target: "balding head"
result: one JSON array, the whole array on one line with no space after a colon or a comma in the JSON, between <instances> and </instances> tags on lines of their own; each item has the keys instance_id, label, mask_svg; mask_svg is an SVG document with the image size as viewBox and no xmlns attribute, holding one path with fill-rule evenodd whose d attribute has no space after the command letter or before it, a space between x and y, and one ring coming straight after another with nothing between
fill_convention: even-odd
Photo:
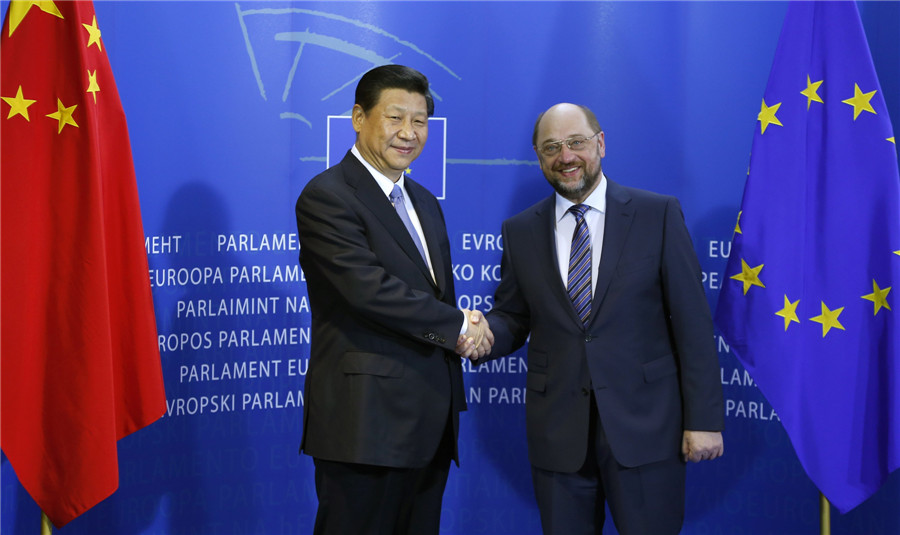
<instances>
[{"instance_id":1,"label":"balding head","mask_svg":"<svg viewBox=\"0 0 900 535\"><path fill-rule=\"evenodd\" d=\"M599 132L602 130L594 113L587 107L582 105L567 103L558 103L539 115L535 123L532 142L533 146L538 146L539 131L541 126L542 121L545 117L549 119L554 118L558 115L569 116L574 113L581 113L586 121L589 128L593 133ZM542 138L542 142L548 139Z\"/></svg>"},{"instance_id":2,"label":"balding head","mask_svg":"<svg viewBox=\"0 0 900 535\"><path fill-rule=\"evenodd\" d=\"M536 122L533 138L534 149L538 157L541 169L548 181L561 196L579 204L596 189L602 175L601 160L605 155L605 138L593 113L586 107L568 103L561 103L552 107L539 116Z\"/></svg>"}]
</instances>

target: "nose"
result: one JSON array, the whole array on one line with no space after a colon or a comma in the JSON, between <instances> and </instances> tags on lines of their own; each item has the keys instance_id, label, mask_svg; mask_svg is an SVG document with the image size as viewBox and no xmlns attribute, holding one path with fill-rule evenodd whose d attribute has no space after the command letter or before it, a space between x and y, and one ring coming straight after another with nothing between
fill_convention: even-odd
<instances>
[{"instance_id":1,"label":"nose","mask_svg":"<svg viewBox=\"0 0 900 535\"><path fill-rule=\"evenodd\" d=\"M564 143L563 143L558 156L557 160L564 162L572 162L575 158L575 152L571 149Z\"/></svg>"},{"instance_id":2,"label":"nose","mask_svg":"<svg viewBox=\"0 0 900 535\"><path fill-rule=\"evenodd\" d=\"M415 139L415 132L411 120L405 119L402 123L400 129L398 133L398 137L405 140L411 140Z\"/></svg>"}]
</instances>

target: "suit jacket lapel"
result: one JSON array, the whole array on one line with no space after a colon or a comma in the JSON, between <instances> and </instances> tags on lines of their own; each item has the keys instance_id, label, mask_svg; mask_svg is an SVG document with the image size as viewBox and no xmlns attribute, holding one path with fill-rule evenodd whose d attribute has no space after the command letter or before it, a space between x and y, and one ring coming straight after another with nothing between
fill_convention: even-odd
<instances>
[{"instance_id":1,"label":"suit jacket lapel","mask_svg":"<svg viewBox=\"0 0 900 535\"><path fill-rule=\"evenodd\" d=\"M615 273L616 267L627 239L627 235L633 220L634 208L630 205L631 197L620 185L607 179L607 204L601 260L598 269L596 285L592 302L591 322L595 318Z\"/></svg>"},{"instance_id":2,"label":"suit jacket lapel","mask_svg":"<svg viewBox=\"0 0 900 535\"><path fill-rule=\"evenodd\" d=\"M535 261L540 271L544 273L543 279L548 282L550 292L558 301L562 309L566 311L573 321L580 325L581 321L568 294L560 272L556 238L556 230L555 193L537 207L533 233L537 251L548 250L551 254L537 255Z\"/></svg>"},{"instance_id":3,"label":"suit jacket lapel","mask_svg":"<svg viewBox=\"0 0 900 535\"><path fill-rule=\"evenodd\" d=\"M409 233L390 201L378 185L369 172L356 157L348 151L341 163L345 168L345 180L356 190L356 196L368 209L372 211L404 251L429 280L434 284L431 274Z\"/></svg>"},{"instance_id":4,"label":"suit jacket lapel","mask_svg":"<svg viewBox=\"0 0 900 535\"><path fill-rule=\"evenodd\" d=\"M405 182L406 189L421 224L432 266L435 282L441 298L447 285L447 273L445 267L448 260L442 257L440 247L445 230L441 231L438 226L443 226L443 222L439 216L424 205L420 196L425 194L423 186L406 177ZM423 261L423 268L431 281L431 274ZM416 249L416 254L421 260L421 256Z\"/></svg>"}]
</instances>

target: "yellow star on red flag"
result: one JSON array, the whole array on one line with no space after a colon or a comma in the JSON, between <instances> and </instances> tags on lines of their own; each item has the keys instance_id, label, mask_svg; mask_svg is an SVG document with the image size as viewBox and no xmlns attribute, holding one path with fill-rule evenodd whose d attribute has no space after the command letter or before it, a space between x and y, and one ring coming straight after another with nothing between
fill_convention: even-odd
<instances>
[{"instance_id":1,"label":"yellow star on red flag","mask_svg":"<svg viewBox=\"0 0 900 535\"><path fill-rule=\"evenodd\" d=\"M45 12L63 19L63 17L59 10L53 1L45 0L13 0L10 4L8 9L9 13L9 37L12 37L15 30L29 12L32 7L36 7Z\"/></svg>"},{"instance_id":2,"label":"yellow star on red flag","mask_svg":"<svg viewBox=\"0 0 900 535\"><path fill-rule=\"evenodd\" d=\"M101 38L101 32L97 25L96 16L94 16L91 24L82 24L83 27L88 31L89 35L89 40L87 46L88 48L92 45L96 44L97 48L102 51Z\"/></svg>"},{"instance_id":3,"label":"yellow star on red flag","mask_svg":"<svg viewBox=\"0 0 900 535\"><path fill-rule=\"evenodd\" d=\"M96 94L100 89L96 79L96 73L97 73L96 69L92 72L89 70L87 71L89 84L86 92L91 93L96 104L97 98Z\"/></svg>"},{"instance_id":4,"label":"yellow star on red flag","mask_svg":"<svg viewBox=\"0 0 900 535\"><path fill-rule=\"evenodd\" d=\"M63 104L61 100L57 99L57 105L58 109L55 113L47 114L47 117L55 119L58 121L58 133L61 133L63 129L66 125L78 126L73 117L74 111L78 104L67 107Z\"/></svg>"},{"instance_id":5,"label":"yellow star on red flag","mask_svg":"<svg viewBox=\"0 0 900 535\"><path fill-rule=\"evenodd\" d=\"M13 97L0 97L5 102L10 105L10 111L7 118L8 120L17 115L20 115L24 117L26 121L30 121L28 113L28 107L35 103L37 100L28 99L24 98L22 86L19 85L16 95Z\"/></svg>"}]
</instances>

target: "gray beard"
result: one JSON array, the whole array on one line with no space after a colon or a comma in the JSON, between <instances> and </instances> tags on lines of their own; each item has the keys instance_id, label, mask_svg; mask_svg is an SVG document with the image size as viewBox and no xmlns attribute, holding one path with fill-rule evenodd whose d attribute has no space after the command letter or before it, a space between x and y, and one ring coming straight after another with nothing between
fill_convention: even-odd
<instances>
[{"instance_id":1,"label":"gray beard","mask_svg":"<svg viewBox=\"0 0 900 535\"><path fill-rule=\"evenodd\" d=\"M551 180L550 182L555 191L563 197L574 202L579 202L591 192L598 182L602 169L598 166L597 172L592 175L585 173L580 181L572 186L567 186L557 180Z\"/></svg>"}]
</instances>

